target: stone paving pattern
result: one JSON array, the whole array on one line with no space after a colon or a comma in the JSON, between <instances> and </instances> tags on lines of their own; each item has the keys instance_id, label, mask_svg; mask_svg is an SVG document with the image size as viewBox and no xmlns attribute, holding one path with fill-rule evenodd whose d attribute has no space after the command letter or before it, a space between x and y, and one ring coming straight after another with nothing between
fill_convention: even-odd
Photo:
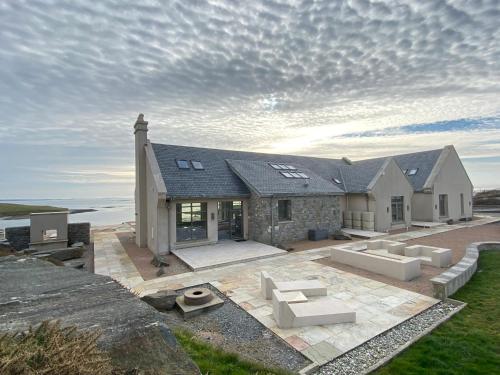
<instances>
[{"instance_id":1,"label":"stone paving pattern","mask_svg":"<svg viewBox=\"0 0 500 375\"><path fill-rule=\"evenodd\" d=\"M101 232L94 235L96 272L109 275L141 295L151 294L164 289L179 289L205 283L209 283L220 290L241 307L280 337L317 364L325 363L377 335L435 304L439 301L433 298L340 270L319 264L315 260L329 256L330 251L329 247L309 250L217 268L175 275L144 281L113 232ZM342 302L357 311L357 322L353 323L324 326L313 326L282 330L277 327L272 315L271 301L266 301L260 294L260 271L267 271L277 280L319 279L328 286L328 296L319 298L329 298ZM472 222L429 228L413 232L390 235L384 238L399 241L404 241L462 228L473 227L495 221L491 218L483 218Z\"/></svg>"}]
</instances>

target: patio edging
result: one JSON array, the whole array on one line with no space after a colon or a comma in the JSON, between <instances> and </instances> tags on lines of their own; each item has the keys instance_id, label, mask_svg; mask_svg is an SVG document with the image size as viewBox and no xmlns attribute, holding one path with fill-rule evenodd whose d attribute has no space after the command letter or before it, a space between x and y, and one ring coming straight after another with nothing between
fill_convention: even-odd
<instances>
[{"instance_id":1,"label":"patio edging","mask_svg":"<svg viewBox=\"0 0 500 375\"><path fill-rule=\"evenodd\" d=\"M466 247L465 255L457 264L430 280L433 285L433 297L444 300L455 292L467 283L476 271L480 251L485 250L491 250L500 248L500 242L494 241L487 241L483 242L476 242L471 244Z\"/></svg>"}]
</instances>

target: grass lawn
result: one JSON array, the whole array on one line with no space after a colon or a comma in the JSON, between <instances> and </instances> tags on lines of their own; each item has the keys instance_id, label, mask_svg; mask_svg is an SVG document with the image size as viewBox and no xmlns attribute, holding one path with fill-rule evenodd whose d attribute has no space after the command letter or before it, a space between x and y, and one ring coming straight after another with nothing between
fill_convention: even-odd
<instances>
[{"instance_id":1,"label":"grass lawn","mask_svg":"<svg viewBox=\"0 0 500 375\"><path fill-rule=\"evenodd\" d=\"M481 251L479 259L478 270L471 280L451 297L469 304L461 312L413 345L385 366L377 371L376 374L458 374L500 374L500 251Z\"/></svg>"},{"instance_id":2,"label":"grass lawn","mask_svg":"<svg viewBox=\"0 0 500 375\"><path fill-rule=\"evenodd\" d=\"M5 203L0 203L0 217L7 216L23 216L28 215L31 213L51 212L64 211L68 209L64 208L48 206L28 205Z\"/></svg>"},{"instance_id":3,"label":"grass lawn","mask_svg":"<svg viewBox=\"0 0 500 375\"><path fill-rule=\"evenodd\" d=\"M229 353L223 351L194 337L191 333L185 330L176 329L174 332L178 341L184 349L191 357L200 369L202 374L213 375L238 375L257 374L262 375L266 374L285 375L291 374L283 370L269 368L260 364L240 359L237 354Z\"/></svg>"}]
</instances>

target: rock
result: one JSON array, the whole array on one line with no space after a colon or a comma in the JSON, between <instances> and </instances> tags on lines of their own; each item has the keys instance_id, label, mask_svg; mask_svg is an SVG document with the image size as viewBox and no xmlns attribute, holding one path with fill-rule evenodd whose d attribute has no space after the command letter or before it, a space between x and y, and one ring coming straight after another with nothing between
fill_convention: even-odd
<instances>
[{"instance_id":1,"label":"rock","mask_svg":"<svg viewBox=\"0 0 500 375\"><path fill-rule=\"evenodd\" d=\"M85 263L83 260L79 259L74 259L72 260L68 260L63 262L63 265L66 267L70 267L76 269L83 269L84 265L85 267Z\"/></svg>"},{"instance_id":2,"label":"rock","mask_svg":"<svg viewBox=\"0 0 500 375\"><path fill-rule=\"evenodd\" d=\"M165 270L163 265L161 266L160 267L156 273L156 276L159 277L165 274Z\"/></svg>"},{"instance_id":3,"label":"rock","mask_svg":"<svg viewBox=\"0 0 500 375\"><path fill-rule=\"evenodd\" d=\"M449 225L452 225L454 223L453 219L450 219L445 222Z\"/></svg>"},{"instance_id":4,"label":"rock","mask_svg":"<svg viewBox=\"0 0 500 375\"><path fill-rule=\"evenodd\" d=\"M162 256L155 255L150 263L156 267L167 266L169 266L168 261L167 263L166 257Z\"/></svg>"},{"instance_id":5,"label":"rock","mask_svg":"<svg viewBox=\"0 0 500 375\"><path fill-rule=\"evenodd\" d=\"M15 250L7 240L3 240L1 241L0 242L0 253L7 254L14 253Z\"/></svg>"},{"instance_id":6,"label":"rock","mask_svg":"<svg viewBox=\"0 0 500 375\"><path fill-rule=\"evenodd\" d=\"M172 310L175 304L176 298L180 295L176 291L172 290L165 290L156 293L145 296L141 298L142 300L150 305L160 311L167 311Z\"/></svg>"},{"instance_id":7,"label":"rock","mask_svg":"<svg viewBox=\"0 0 500 375\"><path fill-rule=\"evenodd\" d=\"M45 250L32 253L33 256L40 256L47 255L54 259L62 261L78 258L82 257L84 250L83 248L62 248L64 249Z\"/></svg>"},{"instance_id":8,"label":"rock","mask_svg":"<svg viewBox=\"0 0 500 375\"><path fill-rule=\"evenodd\" d=\"M110 353L112 365L117 369L116 373L123 374L136 368L140 374L170 374L183 375L200 374L199 369L177 343L174 335L166 324L164 315L142 301L120 284L108 277L66 267L57 267L47 262L31 257L0 256L0 274L2 278L0 285L0 308L2 315L0 322L0 335L15 330L26 330L31 325L36 325L45 320L60 320L63 326L73 325L82 330L99 328L102 333L98 340L98 347Z\"/></svg>"},{"instance_id":9,"label":"rock","mask_svg":"<svg viewBox=\"0 0 500 375\"><path fill-rule=\"evenodd\" d=\"M84 245L84 243L82 242L75 242L77 243L73 243L71 246L72 248L76 248L83 247Z\"/></svg>"},{"instance_id":10,"label":"rock","mask_svg":"<svg viewBox=\"0 0 500 375\"><path fill-rule=\"evenodd\" d=\"M333 239L336 240L352 240L352 237L349 235L345 233L340 230L337 230L332 236Z\"/></svg>"}]
</instances>

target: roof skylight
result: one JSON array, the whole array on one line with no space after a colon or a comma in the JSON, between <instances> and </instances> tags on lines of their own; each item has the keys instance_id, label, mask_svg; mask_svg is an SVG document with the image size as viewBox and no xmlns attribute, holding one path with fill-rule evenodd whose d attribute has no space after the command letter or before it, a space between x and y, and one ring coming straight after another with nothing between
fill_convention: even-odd
<instances>
[{"instance_id":1,"label":"roof skylight","mask_svg":"<svg viewBox=\"0 0 500 375\"><path fill-rule=\"evenodd\" d=\"M273 168L279 170L295 170L298 169L291 165L281 164L273 163L268 164Z\"/></svg>"},{"instance_id":2,"label":"roof skylight","mask_svg":"<svg viewBox=\"0 0 500 375\"><path fill-rule=\"evenodd\" d=\"M302 172L280 172L284 177L289 178L295 178L308 179L309 177L309 176Z\"/></svg>"},{"instance_id":3,"label":"roof skylight","mask_svg":"<svg viewBox=\"0 0 500 375\"><path fill-rule=\"evenodd\" d=\"M190 169L189 164L187 160L176 160L177 165L179 169Z\"/></svg>"},{"instance_id":4,"label":"roof skylight","mask_svg":"<svg viewBox=\"0 0 500 375\"><path fill-rule=\"evenodd\" d=\"M338 179L334 177L333 180L336 184L341 184L341 181Z\"/></svg>"},{"instance_id":5,"label":"roof skylight","mask_svg":"<svg viewBox=\"0 0 500 375\"><path fill-rule=\"evenodd\" d=\"M192 160L191 159L191 163L194 169L197 170L202 170L204 169L203 165L200 161Z\"/></svg>"},{"instance_id":6,"label":"roof skylight","mask_svg":"<svg viewBox=\"0 0 500 375\"><path fill-rule=\"evenodd\" d=\"M408 176L412 176L417 174L418 170L418 168L414 169L410 169L407 174Z\"/></svg>"}]
</instances>

